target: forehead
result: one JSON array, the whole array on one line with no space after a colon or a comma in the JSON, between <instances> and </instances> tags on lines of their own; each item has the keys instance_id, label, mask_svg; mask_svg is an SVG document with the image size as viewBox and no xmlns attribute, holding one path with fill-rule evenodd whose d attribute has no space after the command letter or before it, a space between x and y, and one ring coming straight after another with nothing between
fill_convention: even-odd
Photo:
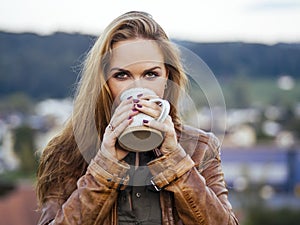
<instances>
[{"instance_id":1,"label":"forehead","mask_svg":"<svg viewBox=\"0 0 300 225\"><path fill-rule=\"evenodd\" d=\"M159 64L164 63L164 58L160 48L156 41L140 39L135 39L133 40L128 40L115 43L113 47L112 56L110 64L111 69L113 67L123 68L127 66L139 63L143 63L150 62Z\"/></svg>"}]
</instances>

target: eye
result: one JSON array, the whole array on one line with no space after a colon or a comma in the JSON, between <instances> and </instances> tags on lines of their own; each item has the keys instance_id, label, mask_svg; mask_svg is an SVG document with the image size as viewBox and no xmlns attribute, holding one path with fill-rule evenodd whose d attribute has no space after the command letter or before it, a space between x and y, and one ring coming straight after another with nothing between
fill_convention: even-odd
<instances>
[{"instance_id":1,"label":"eye","mask_svg":"<svg viewBox=\"0 0 300 225\"><path fill-rule=\"evenodd\" d=\"M148 79L152 79L158 77L159 75L157 72L153 71L148 71L145 75L146 78Z\"/></svg>"},{"instance_id":2,"label":"eye","mask_svg":"<svg viewBox=\"0 0 300 225\"><path fill-rule=\"evenodd\" d=\"M126 72L122 71L116 73L112 76L115 78L121 80L123 80L129 77L129 76Z\"/></svg>"}]
</instances>

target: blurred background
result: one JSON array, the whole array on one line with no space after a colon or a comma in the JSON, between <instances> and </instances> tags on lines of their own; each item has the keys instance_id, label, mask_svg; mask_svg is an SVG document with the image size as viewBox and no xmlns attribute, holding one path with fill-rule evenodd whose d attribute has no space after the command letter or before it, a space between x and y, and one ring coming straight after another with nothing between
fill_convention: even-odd
<instances>
[{"instance_id":1,"label":"blurred background","mask_svg":"<svg viewBox=\"0 0 300 225\"><path fill-rule=\"evenodd\" d=\"M226 108L226 130L222 145L222 161L231 203L242 225L298 225L300 220L300 38L300 0L281 0L175 1L91 1L74 1L0 0L1 5L0 10L0 225L23 225L36 224L38 217L34 188L39 155L51 137L56 134L64 122L72 112L72 98L83 58L105 26L113 19L122 13L132 10L148 11L162 26L174 42L189 49L198 55L210 68L220 84L225 98ZM197 107L197 115L186 116L187 123L196 124L191 118L199 118L199 128L210 130L210 122L211 112L203 97L201 90L192 86L194 96L199 96L195 102Z\"/></svg>"}]
</instances>

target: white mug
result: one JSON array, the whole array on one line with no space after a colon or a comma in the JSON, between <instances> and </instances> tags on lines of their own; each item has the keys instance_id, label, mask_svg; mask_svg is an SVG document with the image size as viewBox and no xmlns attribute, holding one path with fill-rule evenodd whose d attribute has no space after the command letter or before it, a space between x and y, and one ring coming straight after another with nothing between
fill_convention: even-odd
<instances>
[{"instance_id":1,"label":"white mug","mask_svg":"<svg viewBox=\"0 0 300 225\"><path fill-rule=\"evenodd\" d=\"M158 130L143 125L143 120L149 120L147 121L156 120L162 122L166 119L169 114L170 110L170 105L168 101L160 98L156 98L154 99L150 99L147 101L159 103L162 109L160 116L156 119L152 117L141 112L133 117L133 121L123 132L118 138L118 142L121 147L129 151L139 152L143 152L155 149L162 143L163 139L163 134ZM133 99L137 99L141 94L146 95L156 95L155 91L145 88L132 88L123 92L120 97L121 101L125 100L129 97L132 96Z\"/></svg>"}]
</instances>

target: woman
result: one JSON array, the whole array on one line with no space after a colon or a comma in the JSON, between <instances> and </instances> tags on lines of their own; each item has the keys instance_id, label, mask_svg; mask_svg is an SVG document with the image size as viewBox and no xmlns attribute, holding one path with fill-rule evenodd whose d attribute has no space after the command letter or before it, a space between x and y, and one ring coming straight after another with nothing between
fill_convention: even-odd
<instances>
[{"instance_id":1,"label":"woman","mask_svg":"<svg viewBox=\"0 0 300 225\"><path fill-rule=\"evenodd\" d=\"M43 151L38 171L37 194L42 212L39 225L50 224L157 224L208 224L212 225L231 224L238 224L227 197L228 192L225 186L223 174L220 163L218 141L213 134L182 125L177 108L180 90L184 89L187 82L178 53L163 30L148 14L141 12L128 12L115 19L105 30L88 54L75 100L74 113L60 134L51 140ZM164 122L143 120L144 125L162 131L165 139L157 149L142 153L137 153L123 150L118 143L118 137L140 112L157 118L162 107L147 100L158 97L163 98L171 103L170 114ZM119 94L131 87L141 87L151 89L158 95L141 95L137 98L128 98L120 103Z\"/></svg>"}]
</instances>

